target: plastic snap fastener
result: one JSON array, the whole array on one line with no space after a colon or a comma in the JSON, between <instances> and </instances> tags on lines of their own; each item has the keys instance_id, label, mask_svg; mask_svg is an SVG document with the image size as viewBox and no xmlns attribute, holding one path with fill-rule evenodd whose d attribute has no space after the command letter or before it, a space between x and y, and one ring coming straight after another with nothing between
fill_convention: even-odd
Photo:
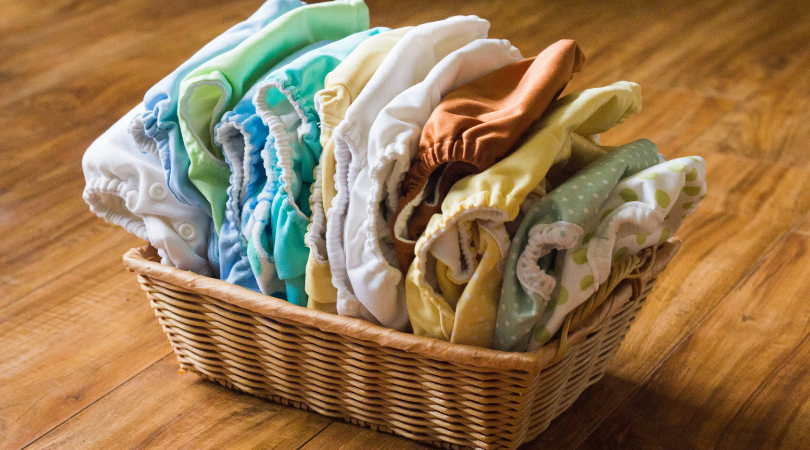
<instances>
[{"instance_id":1,"label":"plastic snap fastener","mask_svg":"<svg viewBox=\"0 0 810 450\"><path fill-rule=\"evenodd\" d=\"M186 240L193 240L196 235L196 230L194 226L188 223L184 223L179 226L178 231L181 237Z\"/></svg>"},{"instance_id":2,"label":"plastic snap fastener","mask_svg":"<svg viewBox=\"0 0 810 450\"><path fill-rule=\"evenodd\" d=\"M151 186L149 190L149 194L151 198L157 201L161 201L165 199L167 195L167 190L163 185L155 183Z\"/></svg>"}]
</instances>

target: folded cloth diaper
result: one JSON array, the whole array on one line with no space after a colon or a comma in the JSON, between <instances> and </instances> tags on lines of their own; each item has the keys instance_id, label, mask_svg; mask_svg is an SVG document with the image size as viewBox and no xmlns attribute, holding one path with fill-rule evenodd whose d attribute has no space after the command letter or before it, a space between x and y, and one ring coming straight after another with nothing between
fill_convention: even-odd
<instances>
[{"instance_id":1,"label":"folded cloth diaper","mask_svg":"<svg viewBox=\"0 0 810 450\"><path fill-rule=\"evenodd\" d=\"M335 146L335 182L337 193L327 214L327 251L331 267L332 281L338 292L337 310L342 315L360 317L373 322L379 322L356 298L349 282L346 266L344 223L354 181L362 168L366 167L369 129L381 109L400 92L423 80L433 66L451 52L477 39L486 38L489 22L474 16L460 16L417 26L404 35L388 54L359 96L347 110L343 121L333 131ZM401 329L407 327L407 320L401 320L394 324L394 318L384 320L394 328Z\"/></svg>"},{"instance_id":2,"label":"folded cloth diaper","mask_svg":"<svg viewBox=\"0 0 810 450\"><path fill-rule=\"evenodd\" d=\"M397 185L404 175L417 150L422 127L442 97L455 89L491 72L522 59L518 49L505 40L478 39L451 53L434 66L424 80L399 94L379 113L370 129L367 165L363 167L354 183L345 223L347 273L357 298L384 326L405 326L408 322L403 289L398 288L403 278L396 259L388 221L395 208L386 207L392 199L396 203ZM387 196L389 192L393 194L393 199Z\"/></svg>"},{"instance_id":3,"label":"folded cloth diaper","mask_svg":"<svg viewBox=\"0 0 810 450\"><path fill-rule=\"evenodd\" d=\"M261 153L267 141L269 130L257 113L253 100L261 83L261 80L251 87L233 110L225 113L221 121L215 128L215 140L222 149L225 160L231 172L224 221L220 230L219 243L219 262L221 279L256 291L261 291L249 261L246 230L258 201L259 196L268 179ZM286 298L284 283L278 280L275 269L265 271L263 283L269 294ZM274 69L283 67L309 52L328 44L332 41L322 41L303 48L284 59ZM268 264L273 264L271 256ZM269 73L262 76L263 81ZM273 201L270 195L268 201Z\"/></svg>"},{"instance_id":4,"label":"folded cloth diaper","mask_svg":"<svg viewBox=\"0 0 810 450\"><path fill-rule=\"evenodd\" d=\"M511 64L457 89L445 97L431 115L424 128L416 157L402 183L400 201L392 222L395 247L401 267L409 267L413 259L415 241L421 236L430 218L439 211L444 197L454 183L468 175L482 172L507 155L529 126L541 116L551 102L555 100L584 62L585 58L576 42L571 40L561 40L547 48L536 57Z\"/></svg>"},{"instance_id":5,"label":"folded cloth diaper","mask_svg":"<svg viewBox=\"0 0 810 450\"><path fill-rule=\"evenodd\" d=\"M191 182L188 177L189 160L178 123L177 110L180 84L184 77L202 64L215 57L232 49L280 16L304 4L298 0L267 0L253 15L243 22L231 28L207 44L170 74L147 91L144 101L147 110L135 116L130 127L130 132L138 148L159 160L170 190L181 202L201 207L210 215L211 211L210 203Z\"/></svg>"},{"instance_id":6,"label":"folded cloth diaper","mask_svg":"<svg viewBox=\"0 0 810 450\"><path fill-rule=\"evenodd\" d=\"M162 264L192 271L201 275L210 276L212 272L207 259L210 218L202 208L181 203L169 190L159 161L139 151L128 132L128 128L134 117L143 113L144 105L140 104L120 119L90 145L83 158L82 165L86 181L83 197L93 213L111 223L122 226L129 232L147 241L158 250Z\"/></svg>"},{"instance_id":7,"label":"folded cloth diaper","mask_svg":"<svg viewBox=\"0 0 810 450\"><path fill-rule=\"evenodd\" d=\"M245 92L256 80L288 55L310 44L324 40L337 40L353 33L367 29L369 22L367 6L360 0L345 0L302 6L281 16L231 50L216 57L199 66L185 77L181 83L178 110L179 122L184 143L190 159L188 174L190 180L211 204L212 217L218 233L223 222L230 173L227 164L223 161L220 149L213 142L214 128L225 112L232 109Z\"/></svg>"},{"instance_id":8,"label":"folded cloth diaper","mask_svg":"<svg viewBox=\"0 0 810 450\"><path fill-rule=\"evenodd\" d=\"M321 121L320 141L322 149L319 165L315 171L315 181L312 186L311 206L312 220L305 238L306 244L310 250L306 268L305 288L308 298L307 307L336 314L337 289L332 285L331 273L326 250L326 214L336 193L334 178L335 172L334 141L332 131L342 121L347 109L361 92L390 50L412 27L404 27L370 37L363 42L327 76L324 82L324 89L315 94L315 106Z\"/></svg>"},{"instance_id":9,"label":"folded cloth diaper","mask_svg":"<svg viewBox=\"0 0 810 450\"><path fill-rule=\"evenodd\" d=\"M376 29L360 32L306 53L288 64L273 71L260 82L253 101L257 114L270 131L262 155L269 179L260 195L272 202L270 208L254 209L251 223L253 227L245 232L248 242L248 253L259 256L249 260L263 290L261 274L267 272L270 261L265 255L272 255L277 276L286 283L287 301L306 307L305 272L309 251L303 239L310 222L310 187L314 180L314 171L321 152L320 135L314 101L315 93L323 89L325 77L345 59L365 39L387 29Z\"/></svg>"},{"instance_id":10,"label":"folded cloth diaper","mask_svg":"<svg viewBox=\"0 0 810 450\"><path fill-rule=\"evenodd\" d=\"M503 262L509 247L509 239L504 223L515 219L525 198L540 186L553 164L564 165L567 160L582 163L583 155L572 155L572 145L579 140L575 136L593 136L609 129L640 110L640 87L634 83L619 82L609 86L573 93L554 101L540 120L530 128L523 143L519 143L515 151L483 172L460 180L451 189L442 204L442 213L432 217L425 232L417 241L415 258L406 276L406 298L409 317L415 333L460 343L489 347L493 345L498 299L501 290ZM446 296L459 299L455 309Z\"/></svg>"},{"instance_id":11,"label":"folded cloth diaper","mask_svg":"<svg viewBox=\"0 0 810 450\"><path fill-rule=\"evenodd\" d=\"M601 218L598 213L611 191L622 179L655 165L659 162L657 150L654 144L647 140L641 140L620 147L607 154L533 204L525 216L512 242L506 264L495 334L494 349L526 351L529 334L539 320L550 299L557 283L553 275L549 274L554 263L555 251L574 247L579 243L590 240ZM587 260L585 252L581 250L574 258L577 264L585 264ZM563 305L569 295L564 286L559 289ZM595 288L592 277L590 284L582 286L589 291Z\"/></svg>"},{"instance_id":12,"label":"folded cloth diaper","mask_svg":"<svg viewBox=\"0 0 810 450\"><path fill-rule=\"evenodd\" d=\"M496 342L511 342L514 335L524 344L509 349L522 350L528 340L528 350L536 349L546 343L561 327L567 314L588 299L609 276L612 261L618 261L643 249L663 242L676 232L685 217L693 212L706 192L704 161L698 157L686 157L659 164L624 179L613 188L599 211L584 222L585 226L578 230L561 215L556 222L549 204L541 200L523 223L517 239L528 243L510 251L506 273L513 274L508 268L517 268L517 278L504 283L504 292L500 302L507 301L506 308L499 309ZM570 194L575 184L582 190L590 182L596 185L605 180L607 174L596 166L566 183ZM527 307L534 299L539 302L533 306L540 315L526 322L527 315L513 315L514 321L506 322L510 311L530 312ZM549 274L552 258L554 267L554 276ZM561 236L565 230L570 236ZM557 248L556 257L551 251Z\"/></svg>"}]
</instances>

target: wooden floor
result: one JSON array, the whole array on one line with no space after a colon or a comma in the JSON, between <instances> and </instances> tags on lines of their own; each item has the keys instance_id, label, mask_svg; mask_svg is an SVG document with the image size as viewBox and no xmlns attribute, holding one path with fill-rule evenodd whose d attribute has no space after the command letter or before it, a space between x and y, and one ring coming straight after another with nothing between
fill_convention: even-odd
<instances>
[{"instance_id":1,"label":"wooden floor","mask_svg":"<svg viewBox=\"0 0 810 450\"><path fill-rule=\"evenodd\" d=\"M549 449L741 449L810 449L810 56L810 1L623 1L369 1L373 25L395 27L445 18L457 14L476 14L492 21L491 36L509 39L529 57L559 38L577 38L589 60L570 88L577 89L630 79L643 85L644 112L603 137L610 144L644 137L654 140L667 158L699 154L707 160L709 196L682 228L683 249L665 273L605 376L526 448ZM178 364L134 276L124 270L119 257L141 241L93 216L81 198L84 182L79 161L92 140L141 100L144 92L202 45L255 10L262 0L48 0L0 0L0 449L79 448L143 448L418 449L422 445L240 394L189 375L177 375Z\"/></svg>"}]
</instances>

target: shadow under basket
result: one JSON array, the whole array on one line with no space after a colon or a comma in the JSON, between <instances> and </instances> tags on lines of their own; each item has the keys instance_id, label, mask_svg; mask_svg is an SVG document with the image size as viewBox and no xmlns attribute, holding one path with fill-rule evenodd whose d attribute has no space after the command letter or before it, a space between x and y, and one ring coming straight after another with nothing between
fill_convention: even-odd
<instances>
[{"instance_id":1,"label":"shadow under basket","mask_svg":"<svg viewBox=\"0 0 810 450\"><path fill-rule=\"evenodd\" d=\"M125 268L136 273L177 356L181 368L234 389L330 417L447 448L513 449L537 436L578 398L583 390L600 379L660 273L679 249L679 240L670 240L614 263L610 277L588 301L569 314L561 331L544 347L528 353L513 353L462 345L386 329L358 319L334 315L293 305L222 281L159 264L157 251L151 247L132 249L123 256Z\"/></svg>"}]
</instances>

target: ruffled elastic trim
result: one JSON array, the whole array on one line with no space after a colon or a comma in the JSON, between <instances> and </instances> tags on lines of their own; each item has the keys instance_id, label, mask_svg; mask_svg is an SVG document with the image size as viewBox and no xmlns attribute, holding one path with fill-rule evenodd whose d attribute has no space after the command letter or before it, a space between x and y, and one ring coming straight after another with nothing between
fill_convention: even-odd
<instances>
[{"instance_id":1,"label":"ruffled elastic trim","mask_svg":"<svg viewBox=\"0 0 810 450\"><path fill-rule=\"evenodd\" d=\"M269 128L270 134L274 139L274 145L278 159L278 164L281 169L281 187L287 195L289 203L301 218L309 221L309 217L302 212L292 191L293 178L299 175L294 172L292 156L294 152L287 132L281 120L272 109L267 107L264 101L269 90L274 88L283 94L295 110L302 122L299 128L299 135L312 133L313 123L317 123L316 113L306 106L302 106L303 102L297 95L297 87L289 85L288 81L269 80L261 85L253 101L258 114Z\"/></svg>"},{"instance_id":2,"label":"ruffled elastic trim","mask_svg":"<svg viewBox=\"0 0 810 450\"><path fill-rule=\"evenodd\" d=\"M316 169L314 182L311 186L311 204L312 218L305 236L305 243L310 249L314 257L319 263L324 264L328 263L328 256L326 250L326 242L325 238L326 226L326 216L323 209L321 179L320 171Z\"/></svg>"},{"instance_id":3,"label":"ruffled elastic trim","mask_svg":"<svg viewBox=\"0 0 810 450\"><path fill-rule=\"evenodd\" d=\"M111 179L99 176L88 180L83 193L83 198L94 214L108 222L122 227L132 234L145 241L152 242L150 236L142 218L132 213L126 206L126 197L131 192L139 193L137 189L120 179Z\"/></svg>"},{"instance_id":4,"label":"ruffled elastic trim","mask_svg":"<svg viewBox=\"0 0 810 450\"><path fill-rule=\"evenodd\" d=\"M156 141L147 135L146 130L146 123L150 118L152 121L157 120L150 114L153 114L148 111L142 115L136 115L131 122L128 130L137 148L143 153L150 155L159 161L161 160L158 147Z\"/></svg>"},{"instance_id":5,"label":"ruffled elastic trim","mask_svg":"<svg viewBox=\"0 0 810 450\"><path fill-rule=\"evenodd\" d=\"M446 212L441 215L437 220L431 220L423 236L417 241L416 248L417 254L420 248L429 237L454 224L459 221L459 216L470 210L478 211L482 216L476 216L475 219L492 220L506 222L515 218L519 211L520 202L517 202L515 198L496 192L478 192L462 201L455 204Z\"/></svg>"},{"instance_id":6,"label":"ruffled elastic trim","mask_svg":"<svg viewBox=\"0 0 810 450\"><path fill-rule=\"evenodd\" d=\"M392 239L406 242L412 246L415 242L408 239L409 235L399 236L394 230L395 226L400 230L407 230L407 222L402 222L393 226L390 221L384 218L389 214L381 214L381 208L387 208L387 212L396 212L399 204L399 183L407 172L410 162L410 150L408 145L401 141L388 143L383 149L370 149L369 153L373 152L377 159L369 166L369 174L371 179L370 198L368 209L369 224L368 229L371 236L371 251L380 262L386 271L399 273L408 269L402 265L406 262L397 258L397 252ZM418 201L409 205L411 209L418 205ZM388 246L381 245L382 242L391 242ZM397 139L402 139L403 133ZM400 214L394 217L404 217ZM414 136L418 139L418 133Z\"/></svg>"},{"instance_id":7,"label":"ruffled elastic trim","mask_svg":"<svg viewBox=\"0 0 810 450\"><path fill-rule=\"evenodd\" d=\"M238 178L242 181L235 185L231 183L236 189L238 194L234 196L237 208L244 202L245 196L250 193L250 184L257 182L252 175L252 167L258 161L260 150L252 143L256 140L261 141L265 140L266 127L259 116L253 112L239 113L232 111L226 113L219 124L215 128L215 140L222 147L225 160L229 165L233 172L237 172L237 161L241 166L241 174Z\"/></svg>"},{"instance_id":8,"label":"ruffled elastic trim","mask_svg":"<svg viewBox=\"0 0 810 450\"><path fill-rule=\"evenodd\" d=\"M351 126L345 119L334 131L334 150L336 166L336 172L334 178L337 194L332 200L331 208L327 211L326 232L326 243L327 253L331 268L333 284L338 291L338 303L340 312L341 300L346 301L352 299L359 304L351 289L346 267L346 261L343 242L344 221L349 197L348 174L349 167L352 157L346 133L351 133Z\"/></svg>"},{"instance_id":9,"label":"ruffled elastic trim","mask_svg":"<svg viewBox=\"0 0 810 450\"><path fill-rule=\"evenodd\" d=\"M337 145L339 136L342 142L346 146L340 149L347 151L349 155L346 173L347 202L348 204L348 196L358 175L362 168L367 162L367 152L360 152L362 139L359 128L348 120L344 119L335 129L333 133L335 137L335 157L338 158L338 154Z\"/></svg>"},{"instance_id":10,"label":"ruffled elastic trim","mask_svg":"<svg viewBox=\"0 0 810 450\"><path fill-rule=\"evenodd\" d=\"M463 268L453 276L457 279L469 279L474 273L476 266L476 255L471 249L471 236L465 230L462 223L476 221L490 221L501 224L508 222L508 215L500 209L482 204L481 206L471 205L466 205L451 217L445 216L438 222L434 223L416 243L416 255L422 262L419 268L419 283L427 285L425 274L427 268L424 264L431 246L453 226L458 227L460 239L466 244L460 246L463 260ZM504 230L505 239L498 243L506 248L501 248L502 254L508 253L509 239Z\"/></svg>"},{"instance_id":11,"label":"ruffled elastic trim","mask_svg":"<svg viewBox=\"0 0 810 450\"><path fill-rule=\"evenodd\" d=\"M430 233L426 232L417 242L416 246L417 250L413 264L417 272L416 277L416 284L421 296L429 301L438 312L442 329L446 331L446 326L454 323L455 315L449 305L427 280L427 257L432 245L446 233L453 226L458 226L459 233L467 227L461 225L466 222L478 221L480 225L495 238L497 244L500 248L502 259L509 251L509 238L503 224L508 218L505 212L496 208L488 206L467 206L460 209L458 213L441 222L445 226L437 227L429 227ZM460 238L468 242L460 247L468 250L463 257L466 261L466 268L453 275L457 279L471 279L477 267L474 253L471 254L470 235L466 233Z\"/></svg>"},{"instance_id":12,"label":"ruffled elastic trim","mask_svg":"<svg viewBox=\"0 0 810 450\"><path fill-rule=\"evenodd\" d=\"M478 167L482 156L465 147L463 142L452 139L436 142L428 149L420 152L416 160L409 169L403 181L401 189L402 196L406 198L410 198L423 188L434 171L446 163L453 162L466 162L474 165Z\"/></svg>"},{"instance_id":13,"label":"ruffled elastic trim","mask_svg":"<svg viewBox=\"0 0 810 450\"><path fill-rule=\"evenodd\" d=\"M345 112L352 101L351 94L348 88L345 85L340 84L321 90L315 94L314 99L315 108L320 119L321 130L328 130L333 131L340 123L343 119Z\"/></svg>"},{"instance_id":14,"label":"ruffled elastic trim","mask_svg":"<svg viewBox=\"0 0 810 450\"><path fill-rule=\"evenodd\" d=\"M225 159L231 169L231 181L227 190L228 196L226 207L232 213L235 223L235 228L241 231L241 216L239 208L247 182L245 175L244 158L245 153L253 148L249 138L249 132L237 122L224 119L215 129L215 140L222 148Z\"/></svg>"},{"instance_id":15,"label":"ruffled elastic trim","mask_svg":"<svg viewBox=\"0 0 810 450\"><path fill-rule=\"evenodd\" d=\"M629 202L617 208L603 220L597 229L594 236L587 244L587 260L590 266L597 285L604 283L609 276L612 260L612 253L617 240L628 235L652 233L655 229L663 226L664 217L651 206L641 202ZM648 240L650 246L654 244L653 240Z\"/></svg>"},{"instance_id":16,"label":"ruffled elastic trim","mask_svg":"<svg viewBox=\"0 0 810 450\"><path fill-rule=\"evenodd\" d=\"M514 218L518 211L512 211L501 207L513 203L501 194L486 192L479 192L462 202L457 203L446 213L439 216L438 220L431 220L424 234L417 240L415 248L415 255L424 255L420 258L423 262L431 245L452 226L459 226L460 233L463 228L459 225L463 222L478 220L488 220L503 224ZM459 279L465 278L466 274L465 270L474 272L476 265L476 255L468 247L462 247L463 261L468 269L463 269L455 276ZM420 267L420 282L424 282L424 267ZM506 245L508 250L508 233L507 235ZM512 209L517 209L518 205Z\"/></svg>"},{"instance_id":17,"label":"ruffled elastic trim","mask_svg":"<svg viewBox=\"0 0 810 450\"><path fill-rule=\"evenodd\" d=\"M528 233L528 242L520 256L516 266L516 275L522 286L529 291L534 293L546 300L550 300L553 291L556 285L556 280L554 276L548 274L538 266L538 260L555 250L562 250L574 247L584 232L580 226L569 222L560 221L549 224L539 223L533 226Z\"/></svg>"},{"instance_id":18,"label":"ruffled elastic trim","mask_svg":"<svg viewBox=\"0 0 810 450\"><path fill-rule=\"evenodd\" d=\"M379 169L372 172L372 176L380 181L380 185L385 184L385 189L387 206L390 211L396 211L399 204L399 197L400 187L405 178L411 163L407 146L401 143L392 143L387 146L385 150L385 154L380 157L378 165Z\"/></svg>"},{"instance_id":19,"label":"ruffled elastic trim","mask_svg":"<svg viewBox=\"0 0 810 450\"><path fill-rule=\"evenodd\" d=\"M405 243L412 243L415 241L410 238L407 227L409 218L418 205L422 202L425 194L424 189L416 194L416 196L406 203L402 204L402 208L399 213L395 215L394 219L395 219L392 230L393 238Z\"/></svg>"}]
</instances>

